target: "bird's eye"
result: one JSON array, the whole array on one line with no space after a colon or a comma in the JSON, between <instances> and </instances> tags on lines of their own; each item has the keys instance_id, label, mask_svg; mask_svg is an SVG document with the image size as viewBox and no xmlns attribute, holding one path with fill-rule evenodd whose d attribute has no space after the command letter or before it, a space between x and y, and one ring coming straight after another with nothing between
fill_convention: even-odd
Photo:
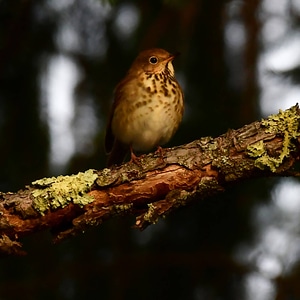
<instances>
[{"instance_id":1,"label":"bird's eye","mask_svg":"<svg viewBox=\"0 0 300 300\"><path fill-rule=\"evenodd\" d=\"M155 56L151 56L149 59L149 62L152 64L157 64L158 60L159 59Z\"/></svg>"}]
</instances>

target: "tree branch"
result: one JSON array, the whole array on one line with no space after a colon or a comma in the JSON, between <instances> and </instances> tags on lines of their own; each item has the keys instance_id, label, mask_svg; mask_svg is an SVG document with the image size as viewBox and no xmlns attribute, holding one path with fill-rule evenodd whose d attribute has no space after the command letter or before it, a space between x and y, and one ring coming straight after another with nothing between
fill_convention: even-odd
<instances>
[{"instance_id":1,"label":"tree branch","mask_svg":"<svg viewBox=\"0 0 300 300\"><path fill-rule=\"evenodd\" d=\"M299 160L300 148L299 144L300 140L299 124L300 112L298 105L279 113L259 122L255 122L236 130L230 130L225 134L215 138L205 137L185 145L168 149L163 149L162 153L152 153L141 157L139 165L130 162L110 169L104 169L99 171L91 170L75 175L40 179L32 183L16 193L0 193L0 251L10 254L24 254L18 239L34 232L47 229L51 229L56 242L77 234L92 226L97 226L107 219L117 216L130 214L136 216L135 227L141 229L157 222L160 217L164 217L172 211L193 201L206 198L212 195L223 191L230 186L248 178L272 176L298 176L297 172L293 171L294 164Z\"/></svg>"}]
</instances>

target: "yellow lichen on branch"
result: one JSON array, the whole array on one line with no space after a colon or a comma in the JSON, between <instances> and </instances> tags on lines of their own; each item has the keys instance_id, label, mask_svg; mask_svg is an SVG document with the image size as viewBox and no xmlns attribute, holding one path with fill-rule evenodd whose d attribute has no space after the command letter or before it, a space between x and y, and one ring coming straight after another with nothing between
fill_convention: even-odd
<instances>
[{"instance_id":1,"label":"yellow lichen on branch","mask_svg":"<svg viewBox=\"0 0 300 300\"><path fill-rule=\"evenodd\" d=\"M62 208L66 206L71 202L80 206L81 207L93 201L93 197L88 194L89 193L94 182L98 177L96 173L92 170L89 170L83 173L79 172L78 174L69 176L59 176L57 177L45 178L32 182L32 186L35 187L31 194L33 198L33 206L36 211L43 215L50 209L57 209L60 207Z\"/></svg>"},{"instance_id":2,"label":"yellow lichen on branch","mask_svg":"<svg viewBox=\"0 0 300 300\"><path fill-rule=\"evenodd\" d=\"M275 157L270 156L265 145L265 141L261 140L255 143L248 146L249 156L256 158L255 163L256 166L261 169L265 169L267 166L272 172L276 172L277 168L282 164L285 158L289 157L291 151L295 151L295 146L294 141L298 138L300 134L298 130L299 128L299 121L300 117L298 111L298 106L293 106L293 107L285 111L280 110L278 114L271 115L266 119L262 120L262 125L266 128L265 132L270 134L283 136L282 148L279 155Z\"/></svg>"}]
</instances>

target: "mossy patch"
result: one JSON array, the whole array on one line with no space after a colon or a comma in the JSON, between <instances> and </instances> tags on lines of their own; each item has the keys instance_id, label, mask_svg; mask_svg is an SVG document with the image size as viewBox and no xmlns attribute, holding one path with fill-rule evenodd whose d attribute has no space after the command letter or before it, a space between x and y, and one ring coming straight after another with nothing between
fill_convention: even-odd
<instances>
[{"instance_id":1,"label":"mossy patch","mask_svg":"<svg viewBox=\"0 0 300 300\"><path fill-rule=\"evenodd\" d=\"M94 198L87 194L91 189L91 188L98 176L93 170L89 170L83 173L81 172L75 175L67 176L62 176L47 178L45 178L32 182L32 184L35 188L32 192L33 202L33 206L37 211L43 215L49 209L56 209L60 207L63 208L71 202L78 205L82 207L87 204L92 202Z\"/></svg>"},{"instance_id":2,"label":"mossy patch","mask_svg":"<svg viewBox=\"0 0 300 300\"><path fill-rule=\"evenodd\" d=\"M295 146L293 143L293 139L297 138L299 134L298 130L300 117L298 113L298 104L285 111L279 110L278 114L269 116L268 118L262 121L262 125L266 127L265 133L269 133L283 136L283 141L282 148L280 153L278 157L273 157L269 156L265 148L264 142L262 140L255 143L247 147L248 155L252 157L256 157L255 165L261 169L265 169L267 166L272 172L276 172L276 169L281 165L285 158L289 157L291 151L295 150Z\"/></svg>"}]
</instances>

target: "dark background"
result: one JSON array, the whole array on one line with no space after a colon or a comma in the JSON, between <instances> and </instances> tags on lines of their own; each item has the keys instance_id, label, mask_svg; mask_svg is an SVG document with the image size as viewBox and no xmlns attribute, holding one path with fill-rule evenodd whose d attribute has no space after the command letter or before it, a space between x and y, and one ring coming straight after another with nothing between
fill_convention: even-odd
<instances>
[{"instance_id":1,"label":"dark background","mask_svg":"<svg viewBox=\"0 0 300 300\"><path fill-rule=\"evenodd\" d=\"M236 1L212 0L164 1L153 0L108 2L96 0L16 1L0 1L0 192L16 191L32 181L43 177L76 173L90 168L99 169L105 167L105 155L103 147L104 130L115 86L122 77L139 51L151 47L160 47L182 54L174 61L176 74L184 89L186 103L183 123L170 145L179 145L203 136L215 136L295 104L299 79L299 63L296 49L297 45L300 15L299 1ZM300 214L299 183L294 179L265 179L244 182L220 195L197 203L174 213L164 220L142 232L132 229L135 219L129 218L111 220L81 235L57 245L52 245L50 232L37 233L21 241L29 254L25 257L0 257L0 300L21 299L259 299L300 299L298 284L300 278L299 261L300 251L299 218ZM275 53L291 50L285 59ZM289 61L295 60L286 67L278 62ZM69 99L63 96L69 90ZM70 76L74 80L70 89Z\"/></svg>"}]
</instances>

